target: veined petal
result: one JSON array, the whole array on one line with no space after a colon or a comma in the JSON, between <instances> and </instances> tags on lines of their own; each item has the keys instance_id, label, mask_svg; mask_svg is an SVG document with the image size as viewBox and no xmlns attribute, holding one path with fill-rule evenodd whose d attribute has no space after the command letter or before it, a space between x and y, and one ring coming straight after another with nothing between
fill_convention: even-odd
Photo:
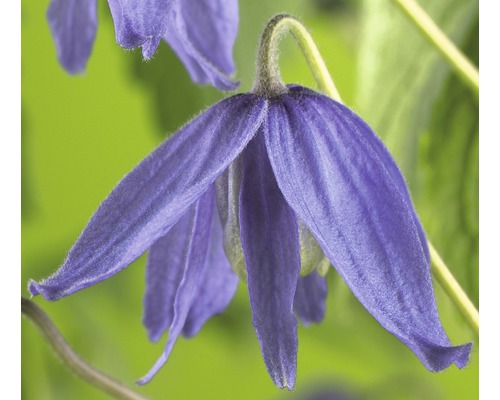
<instances>
[{"instance_id":1,"label":"veined petal","mask_svg":"<svg viewBox=\"0 0 500 400\"><path fill-rule=\"evenodd\" d=\"M247 275L244 255L241 243L239 216L239 196L241 184L241 157L238 157L230 166L227 170L222 173L216 181L216 195L218 208L223 228L224 246L224 250L233 270L243 282L247 282ZM329 260L325 257L321 248L304 224L298 221L299 231L300 257L301 269L300 274L303 276L311 273L314 269L319 268L323 270L327 270L330 264Z\"/></svg>"},{"instance_id":2,"label":"veined petal","mask_svg":"<svg viewBox=\"0 0 500 400\"><path fill-rule=\"evenodd\" d=\"M157 341L165 330L171 325L174 315L174 301L184 275L188 254L190 250L191 240L192 218L202 197L194 204L190 208L170 230L152 246L149 252L146 277L146 293L144 301L145 311L143 321L148 331L149 336L152 341ZM182 331L184 336L192 336L196 334L210 317L223 311L229 303L237 287L238 279L231 269L223 250L222 241L222 230L217 212L213 212L209 250L200 286L191 306ZM207 206L213 206L211 201Z\"/></svg>"},{"instance_id":3,"label":"veined petal","mask_svg":"<svg viewBox=\"0 0 500 400\"><path fill-rule=\"evenodd\" d=\"M314 271L307 276L299 278L294 299L294 308L295 312L303 324L307 326L313 323L318 323L323 320L325 313L325 303L327 295L327 290L326 279L318 274L318 272Z\"/></svg>"},{"instance_id":4,"label":"veined petal","mask_svg":"<svg viewBox=\"0 0 500 400\"><path fill-rule=\"evenodd\" d=\"M184 273L191 239L192 220L198 201L189 208L189 209L175 224L167 233L151 246L148 256L146 272L146 291L144 301L144 312L143 323L147 329L150 340L157 341L165 330L171 325L174 314L174 301Z\"/></svg>"},{"instance_id":5,"label":"veined petal","mask_svg":"<svg viewBox=\"0 0 500 400\"><path fill-rule=\"evenodd\" d=\"M235 68L232 53L238 29L238 5L237 0L200 0L198 1L176 1L172 11L172 23L164 33L164 38L171 46L185 65L193 80L198 83L210 83L221 90L234 90L239 84L231 81L230 77Z\"/></svg>"},{"instance_id":6,"label":"veined petal","mask_svg":"<svg viewBox=\"0 0 500 400\"><path fill-rule=\"evenodd\" d=\"M234 43L237 35L239 19L238 12L238 0L200 0L198 1L179 1L183 24L182 29L183 32L195 48L208 60L223 72L229 75L234 72L235 67L232 55Z\"/></svg>"},{"instance_id":7,"label":"veined petal","mask_svg":"<svg viewBox=\"0 0 500 400\"><path fill-rule=\"evenodd\" d=\"M293 212L286 202L277 185L266 152L262 132L259 132L249 144L242 155L242 180L240 198L240 215L241 237L247 268L249 297L253 315L252 319L268 371L277 387L290 389L294 387L296 372L297 340L297 322L292 309L300 268L299 242L297 221Z\"/></svg>"},{"instance_id":8,"label":"veined petal","mask_svg":"<svg viewBox=\"0 0 500 400\"><path fill-rule=\"evenodd\" d=\"M96 283L111 276L132 262L170 229L184 213L193 202L197 200L238 155L257 131L267 110L266 102L257 96L246 94L226 99L211 107L180 130L145 159L120 182L98 209L73 247L61 268L52 276L40 283L30 281L29 290L34 295L41 293L47 300L55 300Z\"/></svg>"},{"instance_id":9,"label":"veined petal","mask_svg":"<svg viewBox=\"0 0 500 400\"><path fill-rule=\"evenodd\" d=\"M213 316L223 312L230 302L236 290L238 283L238 278L234 273L224 253L223 246L222 228L217 210L213 211L211 237L208 257L202 278L202 283L190 309L183 328L182 333L185 337L190 337L198 333L205 322Z\"/></svg>"},{"instance_id":10,"label":"veined petal","mask_svg":"<svg viewBox=\"0 0 500 400\"><path fill-rule=\"evenodd\" d=\"M58 58L63 67L70 73L74 74L83 72L92 49L96 33L97 25L96 0L52 0L47 11L47 17L53 38L56 45Z\"/></svg>"},{"instance_id":11,"label":"veined petal","mask_svg":"<svg viewBox=\"0 0 500 400\"><path fill-rule=\"evenodd\" d=\"M143 48L143 57L149 59L155 52L162 37L171 21L172 0L108 0L115 27L116 39L119 45L125 48L130 49L140 46Z\"/></svg>"},{"instance_id":12,"label":"veined petal","mask_svg":"<svg viewBox=\"0 0 500 400\"><path fill-rule=\"evenodd\" d=\"M428 369L436 371L446 368L452 361L461 368L466 364L471 344L452 347L439 319L435 302L425 241L402 177L396 165L381 142L366 124L349 109L324 96L304 88L297 87L290 90L289 94L270 101L269 111L265 134L268 153L278 184L286 199L297 215L308 227L333 265L366 309L387 329L412 349Z\"/></svg>"},{"instance_id":13,"label":"veined petal","mask_svg":"<svg viewBox=\"0 0 500 400\"><path fill-rule=\"evenodd\" d=\"M215 206L215 199L213 187L211 187L195 204L190 210L189 215L189 242L187 243L184 262L184 271L183 276L175 296L173 320L169 331L169 335L166 346L163 353L150 371L142 378L137 383L141 385L150 381L167 360L179 335L182 331L190 309L203 283L202 278L208 265L207 260L209 254L212 219Z\"/></svg>"}]
</instances>

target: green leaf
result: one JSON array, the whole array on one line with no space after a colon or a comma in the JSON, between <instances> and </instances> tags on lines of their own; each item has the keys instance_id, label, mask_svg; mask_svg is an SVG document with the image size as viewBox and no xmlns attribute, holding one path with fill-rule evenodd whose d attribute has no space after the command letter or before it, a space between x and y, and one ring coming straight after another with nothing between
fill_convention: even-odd
<instances>
[{"instance_id":1,"label":"green leaf","mask_svg":"<svg viewBox=\"0 0 500 400\"><path fill-rule=\"evenodd\" d=\"M395 157L411 187L415 186L415 177L419 135L428 127L435 102L442 91L445 80L451 70L435 48L431 46L418 30L392 2L387 0L364 0L363 5L363 41L360 46L360 60L357 109L382 138ZM478 15L478 0L418 0L419 4L454 42L460 46Z\"/></svg>"}]
</instances>

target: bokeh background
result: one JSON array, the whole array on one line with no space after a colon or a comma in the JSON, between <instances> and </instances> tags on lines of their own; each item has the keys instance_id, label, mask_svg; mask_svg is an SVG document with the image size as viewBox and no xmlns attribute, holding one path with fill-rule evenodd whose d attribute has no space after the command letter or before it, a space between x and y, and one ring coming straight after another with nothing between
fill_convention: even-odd
<instances>
[{"instance_id":1,"label":"bokeh background","mask_svg":"<svg viewBox=\"0 0 500 400\"><path fill-rule=\"evenodd\" d=\"M85 74L71 77L59 66L45 17L48 0L22 0L22 295L29 296L26 287L29 278L45 278L58 267L97 206L123 176L163 140L202 109L229 94L193 84L180 62L164 42L153 59L144 63L139 50L128 52L116 45L112 21L106 0L99 0L97 38ZM478 297L478 99L454 76L445 62L389 0L240 0L240 29L234 52L241 92L251 88L259 35L266 21L279 12L288 12L302 19L313 34L346 104L368 121L388 145L403 170L426 232L477 307ZM462 371L453 366L440 374L429 373L408 348L388 333L366 312L333 270L328 274L329 294L324 323L299 330L298 378L295 392L278 391L269 379L253 329L245 284L240 284L237 295L225 313L209 321L195 339L179 339L167 364L150 384L136 389L152 399L336 399L477 399L479 342L436 282L435 289L442 321L453 343L475 342L470 362ZM141 323L145 262L144 256L111 279L51 304L41 298L34 299L50 316L76 351L95 366L132 386L161 354L166 338L155 344L149 342ZM55 357L34 325L24 317L22 321L22 399L108 399L106 395L76 378ZM477 65L478 61L478 0L418 0L444 30ZM282 42L280 64L285 81L316 87L312 77L297 47L290 38Z\"/></svg>"}]
</instances>

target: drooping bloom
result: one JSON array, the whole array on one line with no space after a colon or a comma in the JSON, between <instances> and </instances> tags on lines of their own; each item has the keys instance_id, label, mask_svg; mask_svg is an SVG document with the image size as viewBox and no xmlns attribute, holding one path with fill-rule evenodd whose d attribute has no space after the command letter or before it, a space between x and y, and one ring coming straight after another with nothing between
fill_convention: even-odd
<instances>
[{"instance_id":1,"label":"drooping bloom","mask_svg":"<svg viewBox=\"0 0 500 400\"><path fill-rule=\"evenodd\" d=\"M154 55L161 40L168 42L184 64L195 83L209 83L220 89L234 89L237 85L229 77L235 70L232 52L238 29L238 0L202 0L189 2L178 0L107 0L114 20L117 43L128 50L141 46L144 59L149 59ZM96 0L52 0L47 13L47 17L56 45L59 60L65 69L71 74L83 72L92 49L97 29Z\"/></svg>"},{"instance_id":2,"label":"drooping bloom","mask_svg":"<svg viewBox=\"0 0 500 400\"><path fill-rule=\"evenodd\" d=\"M147 382L166 361L179 334L190 336L196 333L207 319L224 309L233 295L237 280L231 268L247 283L253 322L268 372L278 387L293 388L296 374L297 326L296 314L304 323L317 322L323 318L326 290L323 253L364 306L383 327L408 346L430 371L440 371L453 363L462 368L467 362L471 345L452 346L439 320L430 275L429 256L424 233L414 210L402 176L389 153L370 128L351 110L327 97L300 86L288 86L281 95L268 97L252 93L233 96L214 105L185 126L153 152L123 179L98 209L56 273L40 283L30 281L29 290L50 300L56 300L112 276L149 249L144 322L152 339L157 340L165 329L169 328L169 337L163 354L141 383Z\"/></svg>"}]
</instances>

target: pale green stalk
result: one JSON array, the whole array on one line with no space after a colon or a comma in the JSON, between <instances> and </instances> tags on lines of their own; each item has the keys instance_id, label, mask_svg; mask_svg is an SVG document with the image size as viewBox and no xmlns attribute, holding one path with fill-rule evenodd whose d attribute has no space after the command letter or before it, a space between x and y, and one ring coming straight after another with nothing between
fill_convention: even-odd
<instances>
[{"instance_id":1,"label":"pale green stalk","mask_svg":"<svg viewBox=\"0 0 500 400\"><path fill-rule=\"evenodd\" d=\"M446 265L436 250L430 242L428 242L432 264L432 270L436 279L441 285L447 294L457 307L477 335L479 335L479 313L473 304L447 267Z\"/></svg>"},{"instance_id":2,"label":"pale green stalk","mask_svg":"<svg viewBox=\"0 0 500 400\"><path fill-rule=\"evenodd\" d=\"M42 309L29 299L21 297L21 307L22 313L31 319L37 326L43 334L50 345L57 355L64 363L71 370L78 376L93 386L101 390L118 399L129 400L147 400L147 398L142 396L126 386L93 367L80 358L68 344L47 315Z\"/></svg>"},{"instance_id":3,"label":"pale green stalk","mask_svg":"<svg viewBox=\"0 0 500 400\"><path fill-rule=\"evenodd\" d=\"M286 91L285 85L282 81L279 69L277 51L279 42L285 33L289 33L293 36L300 48L310 68L319 87L319 90L327 94L335 100L340 101L340 96L329 74L325 63L321 56L317 47L310 34L301 22L292 16L285 14L279 14L273 18L266 26L261 38L257 63L255 82L252 91L256 93L278 95Z\"/></svg>"},{"instance_id":4,"label":"pale green stalk","mask_svg":"<svg viewBox=\"0 0 500 400\"><path fill-rule=\"evenodd\" d=\"M433 46L442 54L464 83L471 88L478 97L479 94L479 74L478 70L460 51L455 45L441 30L418 4L413 0L392 0L419 29Z\"/></svg>"},{"instance_id":5,"label":"pale green stalk","mask_svg":"<svg viewBox=\"0 0 500 400\"><path fill-rule=\"evenodd\" d=\"M290 32L297 41L309 64L320 90L342 104L341 98L318 50L309 33L299 20L288 15L282 14L273 18L267 26L263 34L259 51L256 82L252 91L270 96L274 96L284 93L287 89L281 79L278 64L278 43L284 33ZM473 330L479 334L479 313L458 283L431 243L428 241L431 258L431 271L442 286L449 297L460 311Z\"/></svg>"}]
</instances>

